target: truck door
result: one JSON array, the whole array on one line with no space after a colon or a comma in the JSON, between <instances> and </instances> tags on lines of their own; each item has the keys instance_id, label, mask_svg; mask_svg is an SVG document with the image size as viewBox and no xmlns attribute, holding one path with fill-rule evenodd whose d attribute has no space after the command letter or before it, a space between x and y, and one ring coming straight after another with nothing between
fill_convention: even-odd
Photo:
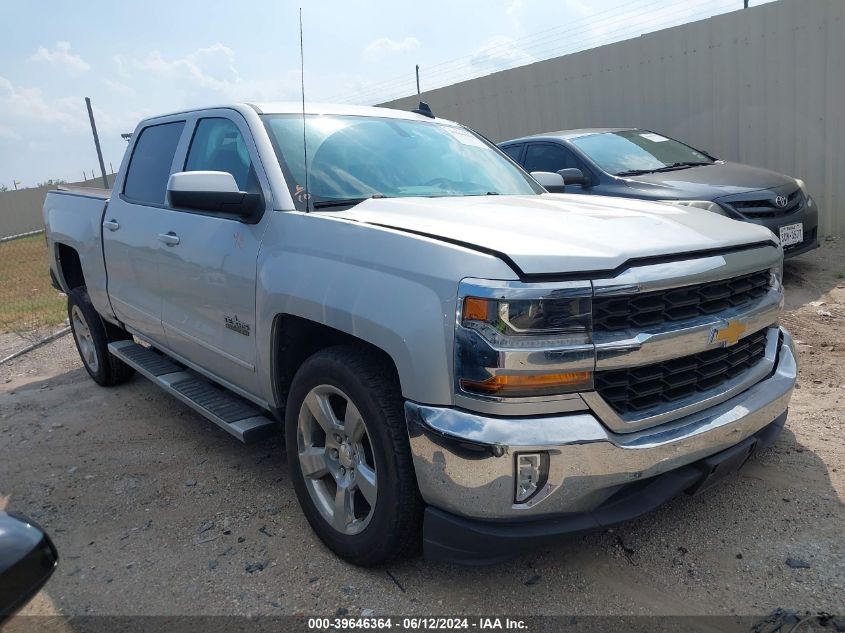
<instances>
[{"instance_id":1,"label":"truck door","mask_svg":"<svg viewBox=\"0 0 845 633\"><path fill-rule=\"evenodd\" d=\"M166 249L161 268L162 319L169 349L235 386L254 394L258 391L255 369L256 349L255 310L257 258L267 213L256 223L248 223L229 215L191 210L168 209L165 230L177 243ZM241 190L263 193L265 201L269 199L269 187L259 183L257 151L246 123L240 115L228 110L209 111L196 120L184 164L176 171L224 171L232 174ZM266 183L262 170L260 177Z\"/></svg>"},{"instance_id":2,"label":"truck door","mask_svg":"<svg viewBox=\"0 0 845 633\"><path fill-rule=\"evenodd\" d=\"M130 328L159 344L164 345L165 339L161 319L161 307L159 256L164 245L158 240L165 218L165 202L167 182L172 171L176 151L186 120L174 120L145 127L138 132L124 174L116 183L103 218L102 231L109 300L117 317Z\"/></svg>"}]
</instances>

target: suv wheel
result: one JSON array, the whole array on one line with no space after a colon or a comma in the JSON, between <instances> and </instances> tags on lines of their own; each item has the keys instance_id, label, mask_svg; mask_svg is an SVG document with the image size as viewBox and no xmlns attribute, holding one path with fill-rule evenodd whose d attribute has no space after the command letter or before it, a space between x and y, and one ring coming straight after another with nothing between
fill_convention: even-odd
<instances>
[{"instance_id":1,"label":"suv wheel","mask_svg":"<svg viewBox=\"0 0 845 633\"><path fill-rule=\"evenodd\" d=\"M357 565L371 566L393 559L417 544L422 507L414 476L400 390L392 366L365 348L342 346L321 351L306 360L293 379L286 411L286 444L291 474L298 499L309 522L320 538L339 556Z\"/></svg>"}]
</instances>

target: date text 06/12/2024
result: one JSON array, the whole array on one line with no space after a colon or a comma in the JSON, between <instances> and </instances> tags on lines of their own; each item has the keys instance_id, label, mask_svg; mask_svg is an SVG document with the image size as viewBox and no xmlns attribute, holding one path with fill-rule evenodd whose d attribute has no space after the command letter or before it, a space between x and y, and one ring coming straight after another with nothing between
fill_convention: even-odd
<instances>
[{"instance_id":1,"label":"date text 06/12/2024","mask_svg":"<svg viewBox=\"0 0 845 633\"><path fill-rule=\"evenodd\" d=\"M350 618L309 618L307 622L308 629L317 631L326 630L344 631L349 630L380 630L384 629L413 630L527 630L527 625L524 620L505 617L476 617L472 618L460 617L400 617L396 618L384 617L368 618L364 617Z\"/></svg>"}]
</instances>

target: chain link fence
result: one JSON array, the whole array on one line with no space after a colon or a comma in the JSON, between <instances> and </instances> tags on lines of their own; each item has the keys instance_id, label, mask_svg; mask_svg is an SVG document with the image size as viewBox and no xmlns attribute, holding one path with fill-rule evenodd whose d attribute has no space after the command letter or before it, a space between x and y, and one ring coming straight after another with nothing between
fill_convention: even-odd
<instances>
[{"instance_id":1,"label":"chain link fence","mask_svg":"<svg viewBox=\"0 0 845 633\"><path fill-rule=\"evenodd\" d=\"M0 363L66 329L66 304L64 295L52 287L48 266L47 248L43 230L10 237L0 238Z\"/></svg>"},{"instance_id":2,"label":"chain link fence","mask_svg":"<svg viewBox=\"0 0 845 633\"><path fill-rule=\"evenodd\" d=\"M38 345L67 332L66 297L51 286L47 250L43 228L42 209L47 192L63 185L63 181L49 181L38 186L11 191L0 191L0 364ZM98 178L69 184L73 186L102 187L102 180ZM109 182L114 182L114 174L107 175Z\"/></svg>"}]
</instances>

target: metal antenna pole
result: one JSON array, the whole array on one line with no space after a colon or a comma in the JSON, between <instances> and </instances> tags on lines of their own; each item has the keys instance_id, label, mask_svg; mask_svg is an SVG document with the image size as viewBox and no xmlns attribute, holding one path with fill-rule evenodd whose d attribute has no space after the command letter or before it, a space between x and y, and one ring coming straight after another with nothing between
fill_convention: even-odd
<instances>
[{"instance_id":1,"label":"metal antenna pole","mask_svg":"<svg viewBox=\"0 0 845 633\"><path fill-rule=\"evenodd\" d=\"M104 188L108 189L109 187L108 181L106 175L105 167L100 144L96 127L90 98L85 96L85 100L88 112L96 149L100 167L102 178Z\"/></svg>"},{"instance_id":2,"label":"metal antenna pole","mask_svg":"<svg viewBox=\"0 0 845 633\"><path fill-rule=\"evenodd\" d=\"M417 94L420 95L420 87L419 70L419 66L417 63L416 68L416 80Z\"/></svg>"},{"instance_id":3,"label":"metal antenna pole","mask_svg":"<svg viewBox=\"0 0 845 633\"><path fill-rule=\"evenodd\" d=\"M307 148L306 125L305 101L304 66L304 46L303 41L302 10L300 6L299 11L300 56L301 70L301 99L302 113L303 135L303 155L305 174L305 190L303 196L306 214L310 212L311 204L310 206L309 173Z\"/></svg>"}]
</instances>

